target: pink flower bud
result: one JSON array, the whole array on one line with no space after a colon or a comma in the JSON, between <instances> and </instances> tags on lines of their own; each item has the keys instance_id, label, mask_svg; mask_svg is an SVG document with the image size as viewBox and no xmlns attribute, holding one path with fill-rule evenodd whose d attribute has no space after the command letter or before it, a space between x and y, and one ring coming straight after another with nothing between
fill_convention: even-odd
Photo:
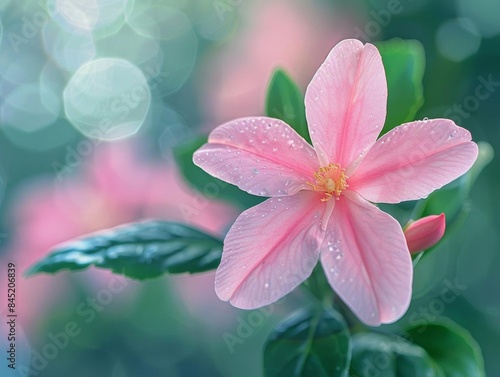
<instances>
[{"instance_id":1,"label":"pink flower bud","mask_svg":"<svg viewBox=\"0 0 500 377\"><path fill-rule=\"evenodd\" d=\"M439 215L433 215L422 218L409 224L404 231L407 244L410 252L414 253L429 249L436 244L444 236L446 225L445 214L443 213Z\"/></svg>"}]
</instances>

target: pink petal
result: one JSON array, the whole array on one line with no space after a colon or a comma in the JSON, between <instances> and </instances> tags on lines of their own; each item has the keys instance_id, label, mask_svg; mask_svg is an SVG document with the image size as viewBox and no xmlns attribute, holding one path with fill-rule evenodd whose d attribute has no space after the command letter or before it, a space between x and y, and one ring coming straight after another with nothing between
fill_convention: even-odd
<instances>
[{"instance_id":1,"label":"pink petal","mask_svg":"<svg viewBox=\"0 0 500 377\"><path fill-rule=\"evenodd\" d=\"M399 126L378 140L349 181L350 189L356 191L366 199L374 202L395 203L408 200L414 200L426 197L433 191L452 181L466 172L472 165L477 158L478 148L476 144L471 141L471 135L466 129L456 126L453 121L446 119L433 120L412 122Z\"/></svg>"},{"instance_id":2,"label":"pink petal","mask_svg":"<svg viewBox=\"0 0 500 377\"><path fill-rule=\"evenodd\" d=\"M404 231L404 233L410 253L417 253L428 249L438 243L444 235L446 227L445 213L441 213L440 215L432 215L424 217L410 223Z\"/></svg>"},{"instance_id":3,"label":"pink petal","mask_svg":"<svg viewBox=\"0 0 500 377\"><path fill-rule=\"evenodd\" d=\"M330 163L339 163L342 167L346 168L370 148L374 143L384 124L386 114L387 88L385 73L380 54L376 48L370 44L363 45L359 40L344 40L335 46L308 86L305 100L307 117L312 141L322 165Z\"/></svg>"},{"instance_id":4,"label":"pink petal","mask_svg":"<svg viewBox=\"0 0 500 377\"><path fill-rule=\"evenodd\" d=\"M313 175L319 166L314 150L308 143L289 126L280 120L263 117L258 118L244 118L229 122L216 128L210 135L208 143L195 152L193 159L194 163L213 176L235 185L253 195L268 196L281 196L292 195L303 189L311 188L305 182L314 182Z\"/></svg>"},{"instance_id":5,"label":"pink petal","mask_svg":"<svg viewBox=\"0 0 500 377\"><path fill-rule=\"evenodd\" d=\"M402 229L396 220L354 193L338 200L329 224L321 249L321 261L329 282L333 289L358 317L362 321L368 325L374 326L395 321L401 317L407 309L411 298L412 277L413 267Z\"/></svg>"},{"instance_id":6,"label":"pink petal","mask_svg":"<svg viewBox=\"0 0 500 377\"><path fill-rule=\"evenodd\" d=\"M276 301L291 291L310 275L318 260L320 246L324 233L321 229L321 219L324 206L319 195L310 191L304 191L290 197L272 198L242 213L231 228L225 239L222 261L217 271L215 287L217 294L221 300L230 301L232 305L244 309L258 308Z\"/></svg>"}]
</instances>

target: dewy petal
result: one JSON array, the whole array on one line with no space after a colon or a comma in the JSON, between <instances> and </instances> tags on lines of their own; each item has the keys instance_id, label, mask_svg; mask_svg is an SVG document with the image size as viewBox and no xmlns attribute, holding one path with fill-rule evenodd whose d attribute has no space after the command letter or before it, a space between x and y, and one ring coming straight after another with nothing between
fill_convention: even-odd
<instances>
[{"instance_id":1,"label":"dewy petal","mask_svg":"<svg viewBox=\"0 0 500 377\"><path fill-rule=\"evenodd\" d=\"M363 322L372 326L393 322L400 318L408 308L411 296L412 278L413 269L411 259L401 227L396 220L353 192L350 193L337 202L321 248L321 261L329 282L333 289L358 317Z\"/></svg>"},{"instance_id":2,"label":"dewy petal","mask_svg":"<svg viewBox=\"0 0 500 377\"><path fill-rule=\"evenodd\" d=\"M307 118L312 141L322 165L326 165L330 162L340 163L341 167L347 167L363 153L367 152L374 143L384 124L386 114L387 94L386 77L380 54L376 48L370 44L363 45L359 40L344 40L334 47L313 78L306 91L305 101Z\"/></svg>"},{"instance_id":3,"label":"dewy petal","mask_svg":"<svg viewBox=\"0 0 500 377\"><path fill-rule=\"evenodd\" d=\"M258 308L276 301L291 291L310 275L318 260L320 246L324 233L321 229L321 219L324 206L316 192L304 191L290 197L272 198L242 213L238 218L226 236L221 264L217 270L215 288L220 299L231 302L234 306L244 309Z\"/></svg>"},{"instance_id":4,"label":"dewy petal","mask_svg":"<svg viewBox=\"0 0 500 377\"><path fill-rule=\"evenodd\" d=\"M210 134L208 143L195 152L193 159L194 163L213 176L235 185L253 195L268 196L281 196L292 195L303 189L311 188L305 183L313 180L313 175L319 165L314 149L288 125L280 120L263 117L257 118L245 118L232 121L218 127Z\"/></svg>"},{"instance_id":5,"label":"dewy petal","mask_svg":"<svg viewBox=\"0 0 500 377\"><path fill-rule=\"evenodd\" d=\"M407 123L396 128L379 139L375 144L349 181L349 188L359 193L366 199L374 202L395 203L402 201L419 199L427 196L433 191L452 181L466 172L472 165L477 158L478 148L476 144L471 141L471 134L466 129L456 126L453 121L446 119L429 120Z\"/></svg>"}]
</instances>

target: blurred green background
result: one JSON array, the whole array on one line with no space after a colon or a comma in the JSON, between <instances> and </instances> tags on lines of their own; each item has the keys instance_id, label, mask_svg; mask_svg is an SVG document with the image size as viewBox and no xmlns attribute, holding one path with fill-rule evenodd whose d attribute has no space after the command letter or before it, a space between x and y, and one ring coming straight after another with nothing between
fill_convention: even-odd
<instances>
[{"instance_id":1,"label":"blurred green background","mask_svg":"<svg viewBox=\"0 0 500 377\"><path fill-rule=\"evenodd\" d=\"M194 135L205 134L219 124L235 117L264 114L265 89L274 69L282 66L303 90L332 47L345 37L377 42L396 37L419 40L425 49L424 104L416 119L446 117L471 131L475 141L488 141L497 152L500 148L500 2L493 0L468 1L354 0L155 0L0 0L0 195L1 207L0 252L2 279L8 262L17 264L19 323L24 335L18 340L18 365L26 366L9 375L52 377L70 376L261 376L262 346L271 327L288 311L301 305L303 293L297 291L284 301L255 312L239 311L218 300L213 290L213 275L167 277L139 284L98 270L22 279L21 272L54 245L85 233L150 216L190 223L222 235L241 209L219 201L216 194L193 191L180 179L171 150ZM446 241L415 269L414 301L403 321L446 315L468 329L482 347L488 376L497 376L500 370L500 293L499 212L500 159L497 155L478 180L471 193L470 215L462 231ZM456 289L456 301L438 306L433 300L451 283ZM1 308L7 303L3 290ZM31 347L32 361L25 359Z\"/></svg>"}]
</instances>

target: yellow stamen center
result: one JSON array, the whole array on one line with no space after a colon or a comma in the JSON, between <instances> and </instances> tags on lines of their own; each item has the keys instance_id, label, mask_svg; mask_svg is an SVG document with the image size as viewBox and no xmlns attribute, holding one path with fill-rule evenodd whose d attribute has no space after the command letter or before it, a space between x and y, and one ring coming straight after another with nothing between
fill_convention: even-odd
<instances>
[{"instance_id":1,"label":"yellow stamen center","mask_svg":"<svg viewBox=\"0 0 500 377\"><path fill-rule=\"evenodd\" d=\"M314 175L315 180L315 184L308 182L306 183L312 187L314 191L325 192L325 197L320 200L326 203L329 199L334 196L338 200L342 191L348 187L347 180L348 178L345 173L345 170L340 168L339 164L330 164L320 168Z\"/></svg>"}]
</instances>

